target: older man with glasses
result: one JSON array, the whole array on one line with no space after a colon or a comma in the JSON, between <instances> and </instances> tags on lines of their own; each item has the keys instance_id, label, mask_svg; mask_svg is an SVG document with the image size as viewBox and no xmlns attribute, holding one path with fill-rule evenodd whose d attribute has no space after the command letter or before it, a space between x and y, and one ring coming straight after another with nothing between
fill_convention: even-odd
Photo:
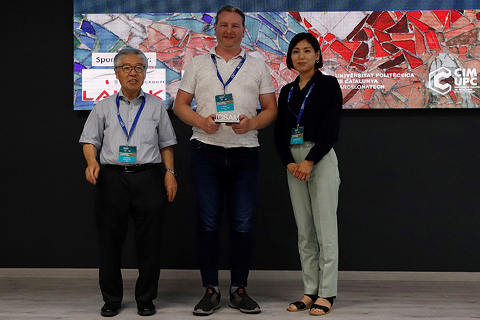
<instances>
[{"instance_id":1,"label":"older man with glasses","mask_svg":"<svg viewBox=\"0 0 480 320\"><path fill-rule=\"evenodd\" d=\"M121 271L121 251L127 232L129 217L133 217L139 274L136 284L135 292L138 314L144 316L153 315L156 310L153 301L157 296L157 292L160 269L160 246L163 218L167 201L174 201L177 189L174 167L173 147L177 142L175 134L167 112L161 100L142 91L141 87L145 79L148 61L142 51L135 49L123 49L114 58L115 74L121 85L120 92L106 98L98 103L90 113L79 141L83 146L83 152L87 163L86 176L87 181L96 186L95 210L100 244L99 282L104 302L101 312L102 316L115 316L120 312L123 295L123 287ZM164 174L159 164L163 162L166 170Z\"/></svg>"}]
</instances>

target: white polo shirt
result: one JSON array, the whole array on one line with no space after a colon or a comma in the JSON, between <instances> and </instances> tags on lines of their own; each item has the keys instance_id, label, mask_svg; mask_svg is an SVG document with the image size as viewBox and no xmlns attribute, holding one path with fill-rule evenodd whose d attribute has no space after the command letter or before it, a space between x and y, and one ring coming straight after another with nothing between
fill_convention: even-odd
<instances>
[{"instance_id":1,"label":"white polo shirt","mask_svg":"<svg viewBox=\"0 0 480 320\"><path fill-rule=\"evenodd\" d=\"M234 111L225 111L225 113L245 115L249 118L257 116L257 107L260 94L273 93L274 89L270 73L266 64L262 61L247 54L245 62L233 80L226 86L225 91L222 83L218 78L214 62L212 61L211 54L215 54L219 71L224 83L226 83L245 54L243 48L239 55L226 62L223 58L217 55L214 47L207 53L193 58L186 67L179 89L194 95L197 106L197 113L204 117L217 113L215 96L222 94L233 94ZM236 134L231 127L222 124L216 134L208 134L198 127L193 127L193 134L191 139L196 139L204 143L224 147L259 147L257 130L252 130L244 134Z\"/></svg>"}]
</instances>

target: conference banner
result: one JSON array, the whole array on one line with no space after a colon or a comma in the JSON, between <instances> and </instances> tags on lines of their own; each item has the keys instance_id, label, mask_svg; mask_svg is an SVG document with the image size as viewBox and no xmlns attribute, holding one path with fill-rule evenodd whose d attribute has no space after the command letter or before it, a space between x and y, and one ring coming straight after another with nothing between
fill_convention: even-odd
<instances>
[{"instance_id":1,"label":"conference banner","mask_svg":"<svg viewBox=\"0 0 480 320\"><path fill-rule=\"evenodd\" d=\"M431 108L480 108L480 10L427 10L423 11L359 11L337 12L246 12L246 31L241 45L249 54L264 61L268 65L277 94L283 86L296 78L296 72L286 67L286 56L289 42L296 33L308 32L314 35L320 43L324 64L321 71L337 78L342 89L344 109L408 109ZM149 67L143 90L163 100L166 107L172 109L183 71L193 57L208 52L216 43L214 32L214 13L144 13L140 14L74 14L74 88L73 101L75 110L89 110L100 100L118 91L119 85L114 76L113 67L113 56L121 49L127 47L137 48L146 53L149 60Z\"/></svg>"}]
</instances>

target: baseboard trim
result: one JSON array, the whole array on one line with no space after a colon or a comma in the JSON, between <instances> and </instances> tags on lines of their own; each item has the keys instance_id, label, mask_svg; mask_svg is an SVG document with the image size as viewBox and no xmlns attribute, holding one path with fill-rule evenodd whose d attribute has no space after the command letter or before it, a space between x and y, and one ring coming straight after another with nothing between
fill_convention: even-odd
<instances>
[{"instance_id":1,"label":"baseboard trim","mask_svg":"<svg viewBox=\"0 0 480 320\"><path fill-rule=\"evenodd\" d=\"M339 271L339 281L443 281L447 282L460 281L470 281L480 282L480 272L414 272L370 271ZM98 269L82 269L64 268L60 269L52 268L0 268L0 278L24 278L28 277L41 278L75 278L96 279L98 276ZM259 279L268 280L284 279L287 280L297 280L301 278L301 271L265 270L251 270L249 278L253 280ZM198 270L189 270L163 269L161 272L161 279L200 279L200 274ZM123 278L136 278L139 272L135 269L122 269ZM229 279L229 270L220 270L219 277L223 279Z\"/></svg>"}]
</instances>

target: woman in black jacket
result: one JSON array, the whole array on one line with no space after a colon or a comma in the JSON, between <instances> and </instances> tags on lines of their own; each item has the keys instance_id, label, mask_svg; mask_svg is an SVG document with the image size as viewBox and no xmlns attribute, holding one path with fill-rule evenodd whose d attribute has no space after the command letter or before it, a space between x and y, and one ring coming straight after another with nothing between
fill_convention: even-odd
<instances>
[{"instance_id":1,"label":"woman in black jacket","mask_svg":"<svg viewBox=\"0 0 480 320\"><path fill-rule=\"evenodd\" d=\"M287 169L287 175L289 190L298 231L298 245L301 261L304 286L304 296L298 301L292 303L288 306L287 311L300 311L310 309L310 315L324 315L332 310L333 302L337 294L338 266L338 246L336 213L338 201L338 190L340 182L336 155L332 147L337 140L342 106L342 93L336 78L324 74L318 70L323 64L320 47L316 38L309 33L300 33L295 36L290 43L287 55L287 67L295 70L300 74L294 81L284 86L281 91L278 104L279 108L278 117L275 127L275 143L282 162Z\"/></svg>"}]
</instances>

